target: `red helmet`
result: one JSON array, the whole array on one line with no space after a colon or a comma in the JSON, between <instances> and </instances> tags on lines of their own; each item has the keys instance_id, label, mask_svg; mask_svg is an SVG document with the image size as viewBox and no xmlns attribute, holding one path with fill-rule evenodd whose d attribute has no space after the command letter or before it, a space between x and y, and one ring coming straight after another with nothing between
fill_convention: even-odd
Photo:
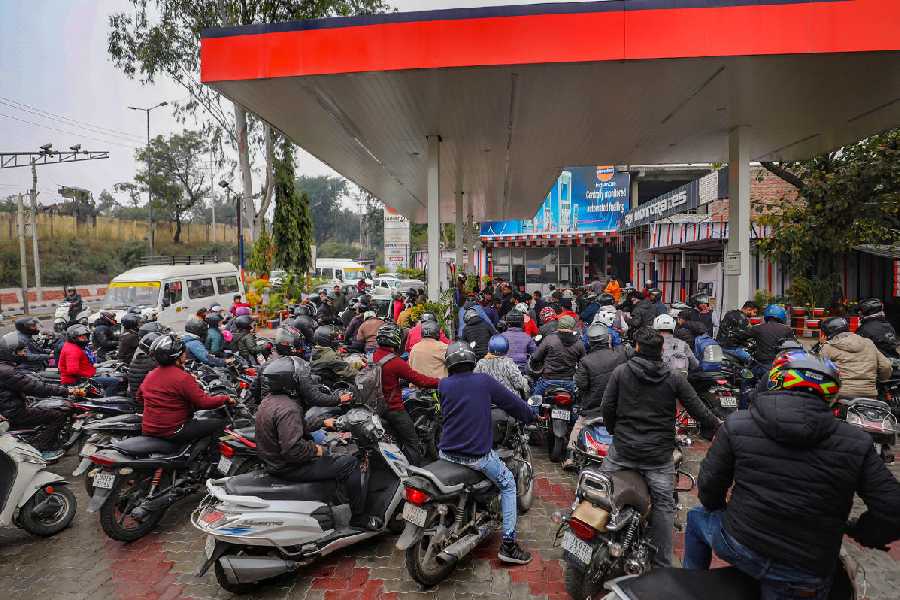
<instances>
[{"instance_id":1,"label":"red helmet","mask_svg":"<svg viewBox=\"0 0 900 600\"><path fill-rule=\"evenodd\" d=\"M801 350L781 352L775 361L769 375L769 390L803 391L817 395L831 405L836 399L841 383L838 369L832 361L816 357Z\"/></svg>"}]
</instances>

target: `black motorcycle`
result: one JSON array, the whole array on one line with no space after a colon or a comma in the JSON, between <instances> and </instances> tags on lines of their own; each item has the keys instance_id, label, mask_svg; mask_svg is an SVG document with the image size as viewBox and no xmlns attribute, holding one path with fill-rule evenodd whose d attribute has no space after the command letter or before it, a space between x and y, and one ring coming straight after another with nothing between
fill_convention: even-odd
<instances>
[{"instance_id":1,"label":"black motorcycle","mask_svg":"<svg viewBox=\"0 0 900 600\"><path fill-rule=\"evenodd\" d=\"M527 403L542 417L536 429L542 435L543 441L547 446L552 462L561 462L565 456L569 435L572 427L577 419L577 410L573 393L561 386L550 386L544 392L542 396L531 396Z\"/></svg>"}]
</instances>

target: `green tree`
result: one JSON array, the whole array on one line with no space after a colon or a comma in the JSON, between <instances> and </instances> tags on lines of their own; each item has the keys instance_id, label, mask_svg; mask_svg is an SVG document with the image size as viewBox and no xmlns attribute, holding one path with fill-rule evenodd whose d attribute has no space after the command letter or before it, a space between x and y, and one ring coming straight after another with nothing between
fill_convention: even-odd
<instances>
[{"instance_id":1,"label":"green tree","mask_svg":"<svg viewBox=\"0 0 900 600\"><path fill-rule=\"evenodd\" d=\"M247 261L247 265L250 270L258 276L267 275L272 269L274 261L275 249L272 238L266 230L262 230L253 245Z\"/></svg>"},{"instance_id":2,"label":"green tree","mask_svg":"<svg viewBox=\"0 0 900 600\"><path fill-rule=\"evenodd\" d=\"M349 212L341 207L341 200L347 196L349 181L342 177L324 176L302 176L297 179L296 185L308 195L311 212L314 216L313 222L316 245L321 245L327 240L342 237L337 235L341 223L348 220ZM337 240L346 243L352 241L352 238ZM357 221L356 238L358 238L358 218Z\"/></svg>"},{"instance_id":3,"label":"green tree","mask_svg":"<svg viewBox=\"0 0 900 600\"><path fill-rule=\"evenodd\" d=\"M313 230L308 195L297 191L295 184L294 157L290 141L285 138L282 142L280 155L276 158L275 169L275 209L273 221L273 234L275 249L275 263L291 273L307 273L312 266L312 257L310 245L313 237Z\"/></svg>"},{"instance_id":4,"label":"green tree","mask_svg":"<svg viewBox=\"0 0 900 600\"><path fill-rule=\"evenodd\" d=\"M900 129L894 129L805 161L789 163L762 162L763 167L797 188L799 200L783 199L778 203L756 206L761 213L756 219L758 223L771 228L771 235L759 241L759 247L765 256L781 259L795 276L812 276L826 280L837 268L836 259L861 244L895 244L900 242Z\"/></svg>"}]
</instances>

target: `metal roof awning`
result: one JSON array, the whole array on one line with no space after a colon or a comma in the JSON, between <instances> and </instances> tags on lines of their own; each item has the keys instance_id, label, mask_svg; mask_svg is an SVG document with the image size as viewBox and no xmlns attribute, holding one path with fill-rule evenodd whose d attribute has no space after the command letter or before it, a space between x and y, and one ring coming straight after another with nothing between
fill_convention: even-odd
<instances>
[{"instance_id":1,"label":"metal roof awning","mask_svg":"<svg viewBox=\"0 0 900 600\"><path fill-rule=\"evenodd\" d=\"M876 245L869 244L857 246L854 249L861 252L890 259L900 259L900 245L897 244L893 245Z\"/></svg>"},{"instance_id":2,"label":"metal roof awning","mask_svg":"<svg viewBox=\"0 0 900 600\"><path fill-rule=\"evenodd\" d=\"M474 206L476 220L524 218L531 216L564 165L724 162L728 160L728 131L747 125L752 160L806 158L900 123L900 2L893 0L613 0L403 13L206 30L201 43L201 80L274 125L302 147L413 220L426 220L426 135L441 135L441 219L452 220L455 192L462 191Z\"/></svg>"}]
</instances>

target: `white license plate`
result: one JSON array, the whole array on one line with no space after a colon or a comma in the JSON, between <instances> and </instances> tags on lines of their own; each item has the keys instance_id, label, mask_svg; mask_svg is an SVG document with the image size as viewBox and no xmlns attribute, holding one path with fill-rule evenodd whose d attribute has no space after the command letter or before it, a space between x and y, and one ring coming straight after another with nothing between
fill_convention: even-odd
<instances>
[{"instance_id":1,"label":"white license plate","mask_svg":"<svg viewBox=\"0 0 900 600\"><path fill-rule=\"evenodd\" d=\"M570 411L563 409L552 409L551 414L551 418L556 419L570 420Z\"/></svg>"},{"instance_id":2,"label":"white license plate","mask_svg":"<svg viewBox=\"0 0 900 600\"><path fill-rule=\"evenodd\" d=\"M93 444L89 444L85 443L80 454L81 457L88 457L94 454L97 450L97 446Z\"/></svg>"},{"instance_id":3,"label":"white license plate","mask_svg":"<svg viewBox=\"0 0 900 600\"><path fill-rule=\"evenodd\" d=\"M592 547L587 543L579 539L570 531L565 531L561 546L566 551L572 554L581 562L586 565L590 563L593 551Z\"/></svg>"},{"instance_id":4,"label":"white license plate","mask_svg":"<svg viewBox=\"0 0 900 600\"><path fill-rule=\"evenodd\" d=\"M101 472L95 473L93 480L93 485L95 488L112 489L115 481L115 473Z\"/></svg>"},{"instance_id":5,"label":"white license plate","mask_svg":"<svg viewBox=\"0 0 900 600\"><path fill-rule=\"evenodd\" d=\"M737 399L732 396L724 396L720 398L720 406L727 408L737 408Z\"/></svg>"},{"instance_id":6,"label":"white license plate","mask_svg":"<svg viewBox=\"0 0 900 600\"><path fill-rule=\"evenodd\" d=\"M402 513L403 518L408 522L421 527L425 526L427 515L427 511L419 507L409 503L405 503Z\"/></svg>"},{"instance_id":7,"label":"white license plate","mask_svg":"<svg viewBox=\"0 0 900 600\"><path fill-rule=\"evenodd\" d=\"M218 470L223 474L227 475L232 465L232 460L226 457L222 456L219 460L218 465Z\"/></svg>"}]
</instances>

